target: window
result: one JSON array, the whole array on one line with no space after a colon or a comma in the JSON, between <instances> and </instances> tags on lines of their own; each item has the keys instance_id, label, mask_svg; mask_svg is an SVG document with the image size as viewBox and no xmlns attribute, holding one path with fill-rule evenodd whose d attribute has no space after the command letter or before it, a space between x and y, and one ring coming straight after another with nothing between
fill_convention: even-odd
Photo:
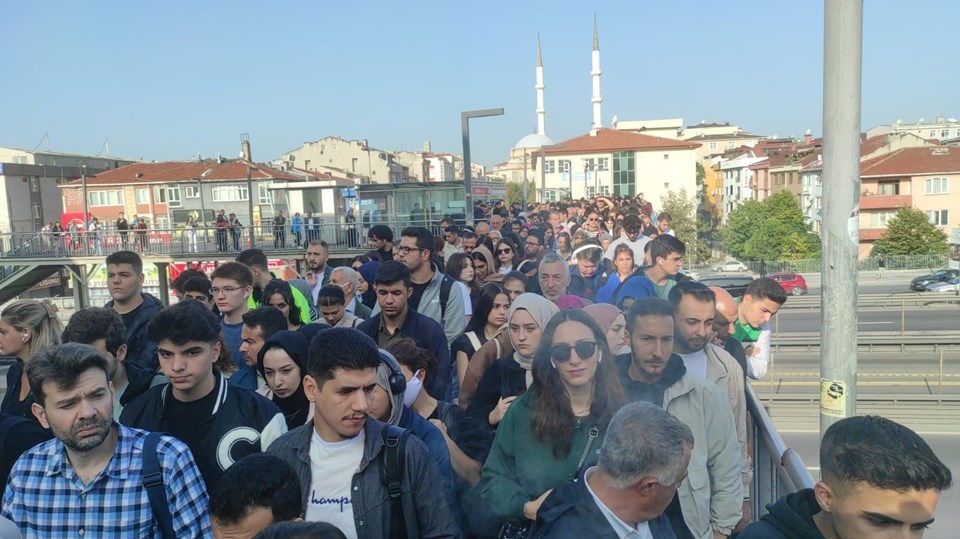
<instances>
[{"instance_id":1,"label":"window","mask_svg":"<svg viewBox=\"0 0 960 539\"><path fill-rule=\"evenodd\" d=\"M156 216L156 228L161 230L169 228L169 220L168 216Z\"/></svg>"},{"instance_id":2,"label":"window","mask_svg":"<svg viewBox=\"0 0 960 539\"><path fill-rule=\"evenodd\" d=\"M935 138L936 136L936 130L931 129L929 134L930 138Z\"/></svg>"},{"instance_id":3,"label":"window","mask_svg":"<svg viewBox=\"0 0 960 539\"><path fill-rule=\"evenodd\" d=\"M596 161L594 158L584 159L584 163L586 170L596 170Z\"/></svg>"},{"instance_id":4,"label":"window","mask_svg":"<svg viewBox=\"0 0 960 539\"><path fill-rule=\"evenodd\" d=\"M943 138L944 139L949 138L949 130L947 129L943 129L941 132L941 138Z\"/></svg>"},{"instance_id":5,"label":"window","mask_svg":"<svg viewBox=\"0 0 960 539\"><path fill-rule=\"evenodd\" d=\"M180 189L177 185L177 187L171 187L167 189L167 194L168 204L172 207L181 207L181 196Z\"/></svg>"},{"instance_id":6,"label":"window","mask_svg":"<svg viewBox=\"0 0 960 539\"><path fill-rule=\"evenodd\" d=\"M31 177L30 180L31 191L34 192L38 192L39 190L39 182L38 178L34 177Z\"/></svg>"},{"instance_id":7,"label":"window","mask_svg":"<svg viewBox=\"0 0 960 539\"><path fill-rule=\"evenodd\" d=\"M166 188L161 186L157 186L153 188L154 202L157 203L166 203Z\"/></svg>"},{"instance_id":8,"label":"window","mask_svg":"<svg viewBox=\"0 0 960 539\"><path fill-rule=\"evenodd\" d=\"M549 161L545 161L544 168L544 172L547 173L551 174L556 172L556 162L553 160L547 160Z\"/></svg>"},{"instance_id":9,"label":"window","mask_svg":"<svg viewBox=\"0 0 960 539\"><path fill-rule=\"evenodd\" d=\"M258 182L259 199L259 203L268 205L273 204L273 192L269 188L273 182L265 181Z\"/></svg>"},{"instance_id":10,"label":"window","mask_svg":"<svg viewBox=\"0 0 960 539\"><path fill-rule=\"evenodd\" d=\"M212 197L214 202L244 201L248 200L248 191L246 186L234 185L232 186L217 186L212 189Z\"/></svg>"},{"instance_id":11,"label":"window","mask_svg":"<svg viewBox=\"0 0 960 539\"><path fill-rule=\"evenodd\" d=\"M613 152L613 176L614 196L634 196L636 193L636 179L635 156L634 152Z\"/></svg>"},{"instance_id":12,"label":"window","mask_svg":"<svg viewBox=\"0 0 960 539\"><path fill-rule=\"evenodd\" d=\"M39 203L34 203L32 206L33 213L33 217L36 219L40 219L41 215L40 210L41 210L40 205Z\"/></svg>"},{"instance_id":13,"label":"window","mask_svg":"<svg viewBox=\"0 0 960 539\"><path fill-rule=\"evenodd\" d=\"M733 141L729 141L728 143L727 141L726 147L727 149L731 149L735 147L735 142Z\"/></svg>"},{"instance_id":14,"label":"window","mask_svg":"<svg viewBox=\"0 0 960 539\"><path fill-rule=\"evenodd\" d=\"M570 160L558 160L559 167L559 172L563 173L567 173L570 172Z\"/></svg>"},{"instance_id":15,"label":"window","mask_svg":"<svg viewBox=\"0 0 960 539\"><path fill-rule=\"evenodd\" d=\"M710 142L709 144L709 148L712 149L716 149L717 145L717 143L715 142Z\"/></svg>"},{"instance_id":16,"label":"window","mask_svg":"<svg viewBox=\"0 0 960 539\"><path fill-rule=\"evenodd\" d=\"M135 200L136 204L150 204L149 195L149 189L135 189Z\"/></svg>"},{"instance_id":17,"label":"window","mask_svg":"<svg viewBox=\"0 0 960 539\"><path fill-rule=\"evenodd\" d=\"M597 170L601 171L605 171L609 170L609 158L598 158L597 165Z\"/></svg>"},{"instance_id":18,"label":"window","mask_svg":"<svg viewBox=\"0 0 960 539\"><path fill-rule=\"evenodd\" d=\"M899 182L879 182L877 192L878 195L882 195L886 196L893 195L899 195Z\"/></svg>"},{"instance_id":19,"label":"window","mask_svg":"<svg viewBox=\"0 0 960 539\"><path fill-rule=\"evenodd\" d=\"M117 190L115 191L92 191L88 193L88 201L90 206L114 206L121 205L123 200L122 191Z\"/></svg>"},{"instance_id":20,"label":"window","mask_svg":"<svg viewBox=\"0 0 960 539\"><path fill-rule=\"evenodd\" d=\"M948 178L927 178L925 181L925 194L947 194L949 190Z\"/></svg>"},{"instance_id":21,"label":"window","mask_svg":"<svg viewBox=\"0 0 960 539\"><path fill-rule=\"evenodd\" d=\"M869 213L869 226L872 228L883 228L887 226L887 222L895 215L895 212L887 211L881 211L879 212L873 212Z\"/></svg>"},{"instance_id":22,"label":"window","mask_svg":"<svg viewBox=\"0 0 960 539\"><path fill-rule=\"evenodd\" d=\"M184 186L184 194L185 198L200 198L200 186Z\"/></svg>"},{"instance_id":23,"label":"window","mask_svg":"<svg viewBox=\"0 0 960 539\"><path fill-rule=\"evenodd\" d=\"M942 226L947 226L949 223L948 210L934 210L932 211L926 211L927 216L930 222L935 225Z\"/></svg>"},{"instance_id":24,"label":"window","mask_svg":"<svg viewBox=\"0 0 960 539\"><path fill-rule=\"evenodd\" d=\"M337 145L335 144L331 144L331 151L337 151Z\"/></svg>"},{"instance_id":25,"label":"window","mask_svg":"<svg viewBox=\"0 0 960 539\"><path fill-rule=\"evenodd\" d=\"M663 158L664 160L668 160L670 156L668 155L670 154L663 154Z\"/></svg>"}]
</instances>

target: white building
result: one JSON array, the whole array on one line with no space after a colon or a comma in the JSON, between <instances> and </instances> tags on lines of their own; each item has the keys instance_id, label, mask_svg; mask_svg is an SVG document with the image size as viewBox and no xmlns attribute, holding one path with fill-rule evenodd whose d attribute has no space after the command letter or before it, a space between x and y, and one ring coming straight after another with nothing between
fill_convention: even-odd
<instances>
[{"instance_id":1,"label":"white building","mask_svg":"<svg viewBox=\"0 0 960 539\"><path fill-rule=\"evenodd\" d=\"M767 159L764 155L757 157L753 151L746 151L733 158L722 161L720 165L723 182L723 219L724 225L729 214L746 200L754 199L754 173L750 167Z\"/></svg>"},{"instance_id":2,"label":"white building","mask_svg":"<svg viewBox=\"0 0 960 539\"><path fill-rule=\"evenodd\" d=\"M646 120L618 121L614 120L613 127L615 129L664 138L674 139L678 139L683 125L683 118L676 118L674 119Z\"/></svg>"},{"instance_id":3,"label":"white building","mask_svg":"<svg viewBox=\"0 0 960 539\"><path fill-rule=\"evenodd\" d=\"M544 169L546 192L538 191L541 200L554 201L566 197L571 190L574 198L591 197L597 195L634 196L641 193L658 208L666 192L684 189L692 197L696 197L696 165L695 154L698 144L673 139L663 138L612 129L599 129L557 144L546 150ZM539 150L533 153L539 161Z\"/></svg>"},{"instance_id":4,"label":"white building","mask_svg":"<svg viewBox=\"0 0 960 539\"><path fill-rule=\"evenodd\" d=\"M424 153L423 157L427 170L427 182L437 182L454 181L455 177L454 156L447 154L432 154Z\"/></svg>"},{"instance_id":5,"label":"white building","mask_svg":"<svg viewBox=\"0 0 960 539\"><path fill-rule=\"evenodd\" d=\"M960 121L956 118L949 118L939 115L930 123L923 118L919 119L916 123L908 124L898 119L893 125L882 125L876 126L867 131L867 136L872 137L883 134L894 133L910 133L927 140L934 139L943 141L954 139L960 136Z\"/></svg>"},{"instance_id":6,"label":"white building","mask_svg":"<svg viewBox=\"0 0 960 539\"><path fill-rule=\"evenodd\" d=\"M702 144L697 153L697 160L713 155L721 154L728 150L744 146L753 147L766 137L743 131L740 127L726 123L711 123L701 122L700 124L686 127L680 135L679 139Z\"/></svg>"},{"instance_id":7,"label":"white building","mask_svg":"<svg viewBox=\"0 0 960 539\"><path fill-rule=\"evenodd\" d=\"M411 176L409 166L404 166L393 152L370 147L367 140L348 140L333 136L329 136L312 142L305 142L301 147L284 153L279 160L286 166L290 166L313 172L332 173L343 175L355 175L360 177L360 183L400 183L419 180Z\"/></svg>"}]
</instances>

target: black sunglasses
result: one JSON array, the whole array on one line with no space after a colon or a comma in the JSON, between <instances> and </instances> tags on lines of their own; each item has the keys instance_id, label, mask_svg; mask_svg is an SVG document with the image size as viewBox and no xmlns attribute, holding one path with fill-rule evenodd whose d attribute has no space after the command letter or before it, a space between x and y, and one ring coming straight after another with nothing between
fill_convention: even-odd
<instances>
[{"instance_id":1,"label":"black sunglasses","mask_svg":"<svg viewBox=\"0 0 960 539\"><path fill-rule=\"evenodd\" d=\"M512 253L512 249L508 248L503 248L505 249L498 249L497 252L498 256L500 254L510 254Z\"/></svg>"},{"instance_id":2,"label":"black sunglasses","mask_svg":"<svg viewBox=\"0 0 960 539\"><path fill-rule=\"evenodd\" d=\"M550 352L550 358L555 362L562 363L570 360L571 350L575 350L578 356L582 360L586 360L591 359L597 350L598 343L595 341L581 341L572 346L563 344L558 344L551 347Z\"/></svg>"}]
</instances>

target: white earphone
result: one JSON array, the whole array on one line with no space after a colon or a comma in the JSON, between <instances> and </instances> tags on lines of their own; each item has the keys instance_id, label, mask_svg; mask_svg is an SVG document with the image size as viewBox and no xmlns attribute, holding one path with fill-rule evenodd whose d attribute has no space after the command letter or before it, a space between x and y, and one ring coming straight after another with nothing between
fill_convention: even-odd
<instances>
[{"instance_id":1,"label":"white earphone","mask_svg":"<svg viewBox=\"0 0 960 539\"><path fill-rule=\"evenodd\" d=\"M602 352L600 352L598 357L597 364L598 362L598 366L602 360Z\"/></svg>"}]
</instances>

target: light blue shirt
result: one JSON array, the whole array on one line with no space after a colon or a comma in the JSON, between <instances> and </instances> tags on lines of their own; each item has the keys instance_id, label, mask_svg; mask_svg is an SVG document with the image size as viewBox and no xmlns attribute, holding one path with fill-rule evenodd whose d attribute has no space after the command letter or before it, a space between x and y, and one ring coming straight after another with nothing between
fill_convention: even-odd
<instances>
[{"instance_id":1,"label":"light blue shirt","mask_svg":"<svg viewBox=\"0 0 960 539\"><path fill-rule=\"evenodd\" d=\"M585 486L601 512L620 539L653 539L647 521L640 522L635 528L624 522L611 511L600 499L591 488L588 479L595 470L596 467L591 467L585 473L584 478Z\"/></svg>"}]
</instances>

